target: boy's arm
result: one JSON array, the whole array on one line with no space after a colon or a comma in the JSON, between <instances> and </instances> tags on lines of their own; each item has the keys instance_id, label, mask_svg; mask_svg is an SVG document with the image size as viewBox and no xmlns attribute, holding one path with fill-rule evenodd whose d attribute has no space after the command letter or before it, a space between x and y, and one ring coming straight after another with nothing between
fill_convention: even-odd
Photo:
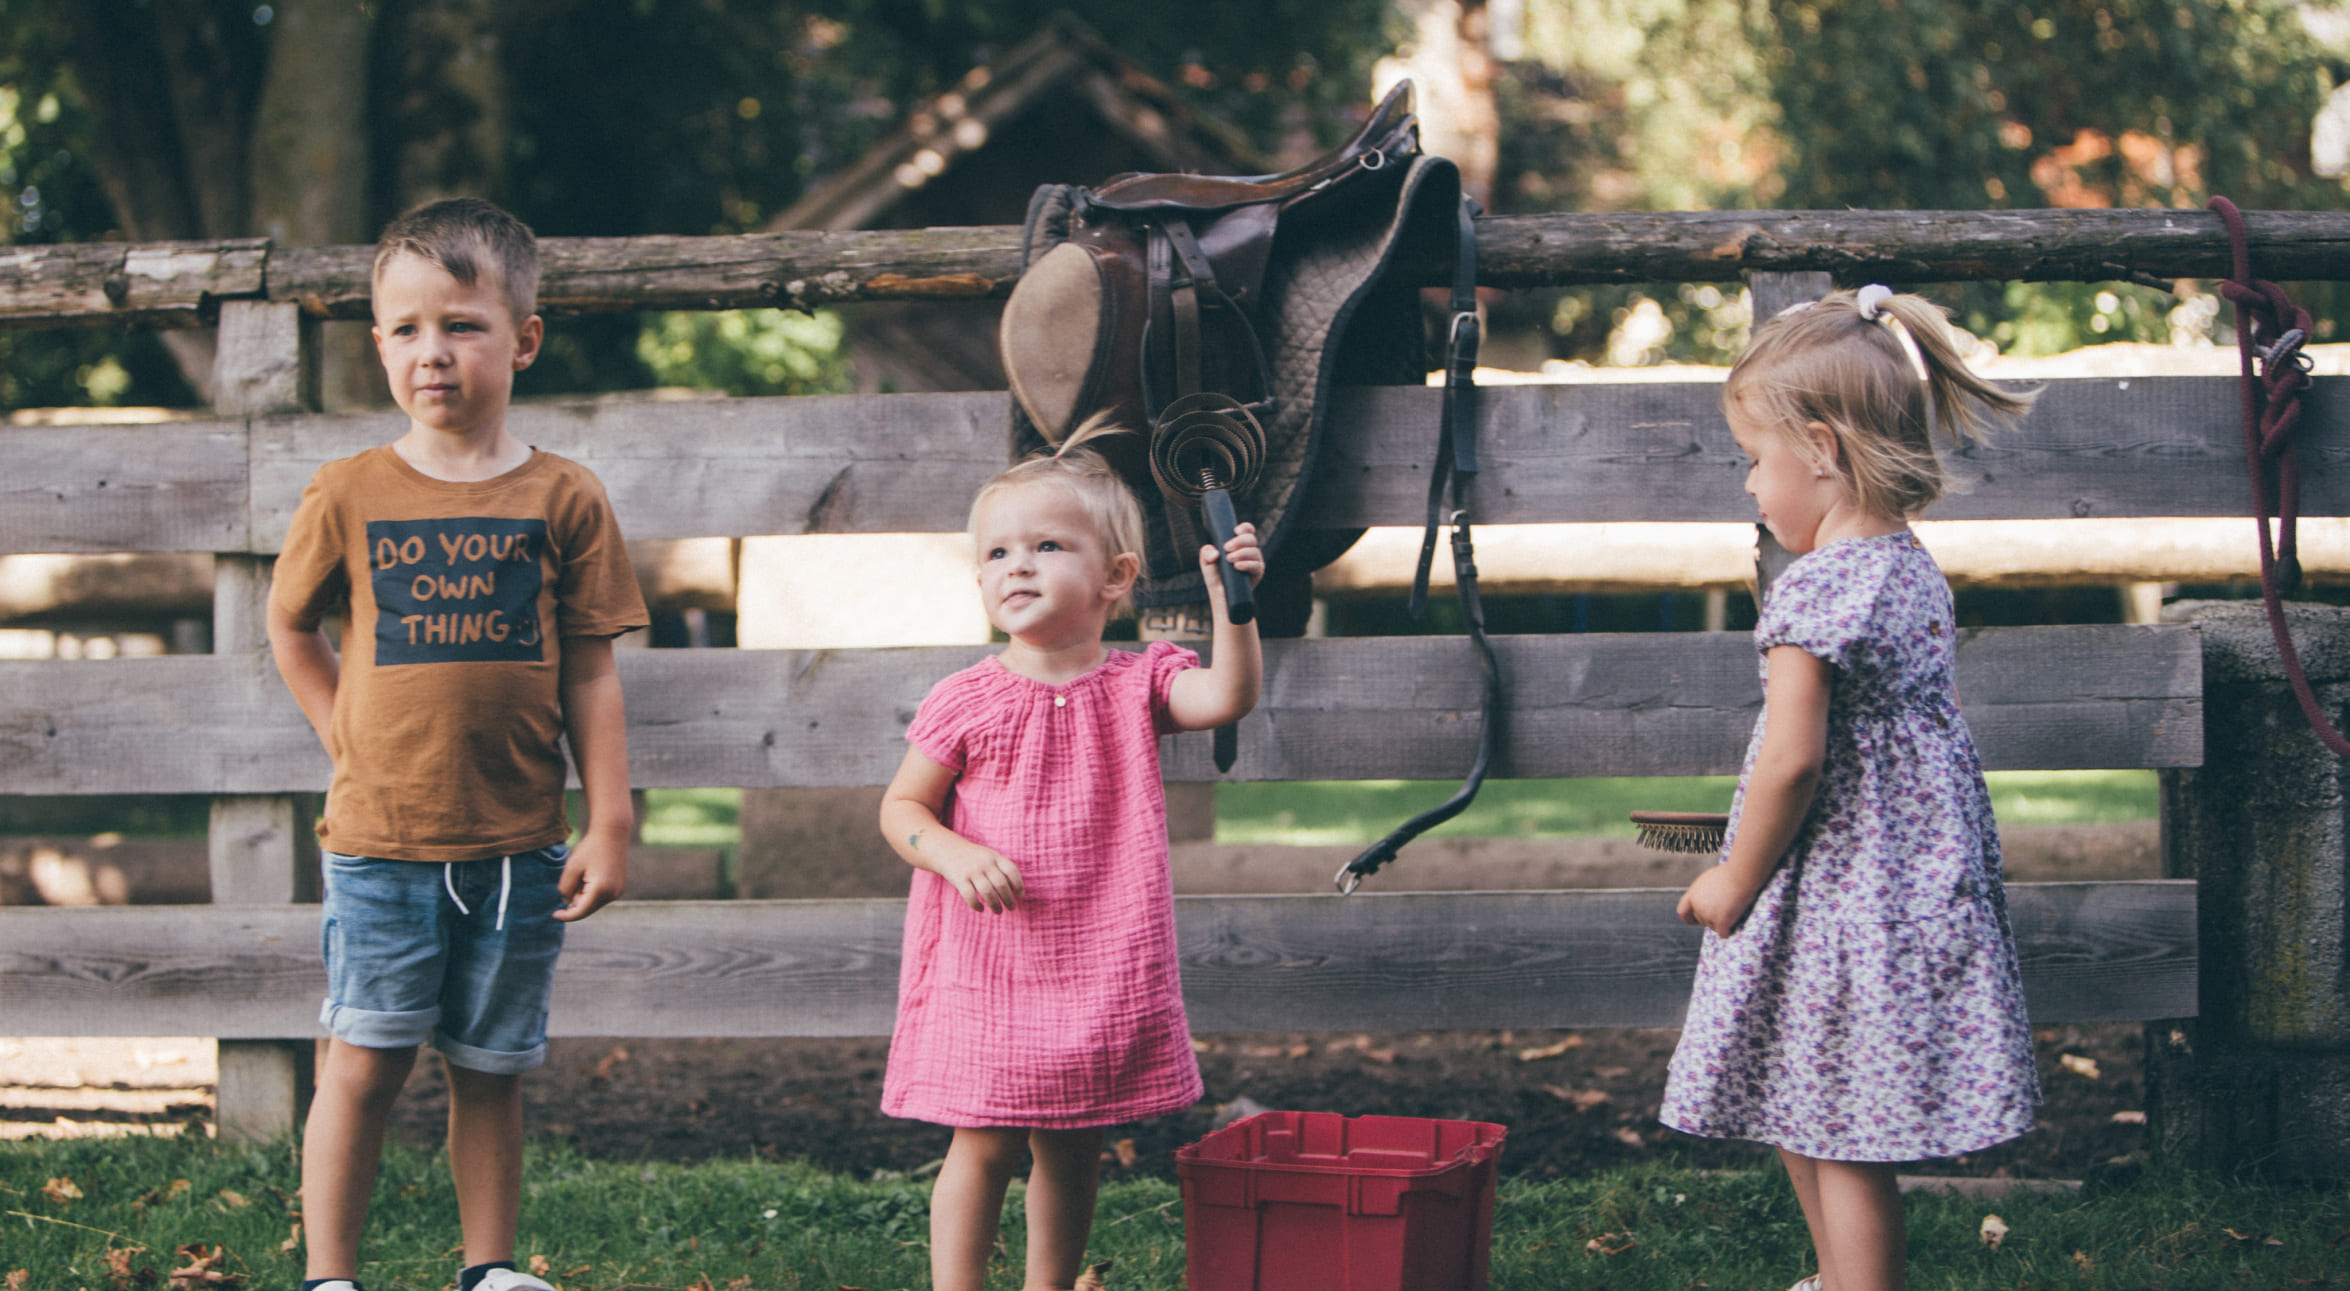
<instances>
[{"instance_id":1,"label":"boy's arm","mask_svg":"<svg viewBox=\"0 0 2350 1291\"><path fill-rule=\"evenodd\" d=\"M1779 645L1770 649L1764 737L1747 778L1738 832L1728 859L1699 876L1681 898L1677 911L1683 922L1702 925L1725 937L1730 936L1782 861L1809 812L1820 781L1826 753L1828 715L1835 678L1834 666L1796 645Z\"/></svg>"},{"instance_id":2,"label":"boy's arm","mask_svg":"<svg viewBox=\"0 0 2350 1291\"><path fill-rule=\"evenodd\" d=\"M588 823L559 880L566 903L554 916L566 922L585 918L621 895L625 889L628 852L634 825L627 764L624 703L610 637L569 637L562 640L560 685L566 731L586 798Z\"/></svg>"},{"instance_id":3,"label":"boy's arm","mask_svg":"<svg viewBox=\"0 0 2350 1291\"><path fill-rule=\"evenodd\" d=\"M1256 624L1234 625L1230 620L1214 547L1202 546L1200 561L1213 615L1211 666L1184 670L1171 681L1168 697L1168 713L1181 730L1209 729L1235 722L1252 710L1259 696L1263 669L1261 644ZM1252 524L1240 523L1223 556L1254 582L1262 576L1265 562Z\"/></svg>"},{"instance_id":4,"label":"boy's arm","mask_svg":"<svg viewBox=\"0 0 2350 1291\"><path fill-rule=\"evenodd\" d=\"M315 624L305 627L272 597L266 607L266 628L274 662L322 745L331 752L330 732L332 712L339 681L339 658L321 626Z\"/></svg>"},{"instance_id":5,"label":"boy's arm","mask_svg":"<svg viewBox=\"0 0 2350 1291\"><path fill-rule=\"evenodd\" d=\"M972 842L942 825L940 817L957 776L911 747L885 793L879 817L885 839L901 858L948 881L973 911L1001 911L1015 908L1024 890L1017 864L994 850Z\"/></svg>"}]
</instances>

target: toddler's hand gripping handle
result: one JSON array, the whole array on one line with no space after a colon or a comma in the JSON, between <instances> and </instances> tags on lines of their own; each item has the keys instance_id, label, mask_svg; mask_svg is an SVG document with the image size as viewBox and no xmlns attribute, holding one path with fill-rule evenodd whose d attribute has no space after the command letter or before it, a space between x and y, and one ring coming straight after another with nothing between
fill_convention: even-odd
<instances>
[{"instance_id":1,"label":"toddler's hand gripping handle","mask_svg":"<svg viewBox=\"0 0 2350 1291\"><path fill-rule=\"evenodd\" d=\"M1218 564L1225 594L1225 604L1230 621L1237 626L1252 623L1255 611L1252 586L1248 576L1233 566L1226 556L1226 545L1236 533L1237 517L1229 492L1220 486L1204 489L1201 498L1202 510L1218 553Z\"/></svg>"}]
</instances>

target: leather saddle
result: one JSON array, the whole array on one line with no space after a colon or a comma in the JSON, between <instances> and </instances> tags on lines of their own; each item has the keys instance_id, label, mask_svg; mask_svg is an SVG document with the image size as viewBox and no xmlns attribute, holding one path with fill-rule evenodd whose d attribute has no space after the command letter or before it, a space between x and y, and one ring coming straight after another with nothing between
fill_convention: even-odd
<instances>
[{"instance_id":1,"label":"leather saddle","mask_svg":"<svg viewBox=\"0 0 2350 1291\"><path fill-rule=\"evenodd\" d=\"M1293 171L1256 177L1122 174L1093 189L1047 184L1032 196L1025 230L1024 271L1004 310L999 344L1013 392L1011 453L1017 460L1063 439L1093 413L1109 411L1145 434L1098 441L1144 505L1147 552L1135 603L1146 609L1197 605L1207 599L1196 559L1204 519L1254 521L1268 564L1257 593L1264 636L1300 636L1311 601L1310 573L1352 544L1360 530L1308 530L1292 522L1315 462L1333 386L1423 383L1430 353L1417 287L1386 272L1397 261L1454 265L1445 335L1445 393L1412 615L1421 616L1439 530L1449 525L1458 596L1484 681L1479 745L1469 775L1452 799L1407 821L1340 870L1336 883L1348 893L1415 837L1466 808L1499 752L1503 684L1478 601L1468 505L1475 474L1475 203L1464 195L1452 161L1421 154L1409 81L1391 91L1347 144ZM1218 770L1234 766L1236 742L1229 726L1215 734Z\"/></svg>"},{"instance_id":2,"label":"leather saddle","mask_svg":"<svg viewBox=\"0 0 2350 1291\"><path fill-rule=\"evenodd\" d=\"M1421 156L1409 82L1390 92L1347 144L1292 171L1254 177L1126 173L1092 188L1047 184L1033 195L1025 232L1026 267L1004 311L1000 343L1014 398L1012 447L1015 458L1061 440L1088 416L1107 409L1146 434L1102 445L1144 503L1150 541L1136 603L1147 609L1205 601L1194 557L1203 535L1198 483L1163 459L1154 471L1150 439L1163 439L1169 408L1214 405L1221 420L1210 426L1208 458L1222 465L1240 517L1255 522L1268 559L1265 632L1283 636L1303 627L1305 575L1341 552L1355 534L1313 534L1290 550L1289 503L1311 471L1326 394L1333 384L1418 384L1426 370L1423 326L1413 288L1383 281L1383 269L1406 253L1441 262L1459 197L1457 172L1448 160Z\"/></svg>"}]
</instances>

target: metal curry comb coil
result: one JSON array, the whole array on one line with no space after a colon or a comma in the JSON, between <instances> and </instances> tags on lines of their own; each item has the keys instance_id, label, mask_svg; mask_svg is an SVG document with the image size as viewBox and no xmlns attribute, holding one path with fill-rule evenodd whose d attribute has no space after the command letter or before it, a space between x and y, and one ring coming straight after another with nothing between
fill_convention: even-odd
<instances>
[{"instance_id":1,"label":"metal curry comb coil","mask_svg":"<svg viewBox=\"0 0 2350 1291\"><path fill-rule=\"evenodd\" d=\"M1719 851L1726 836L1728 815L1706 813L1632 811L1628 816L1638 829L1638 842L1643 846L1672 853L1689 854L1709 854Z\"/></svg>"},{"instance_id":2,"label":"metal curry comb coil","mask_svg":"<svg viewBox=\"0 0 2350 1291\"><path fill-rule=\"evenodd\" d=\"M1166 405L1152 431L1149 448L1151 471L1163 493L1200 509L1220 556L1236 530L1237 517L1230 493L1252 484L1266 454L1266 433L1246 406L1220 393L1202 392L1182 397ZM1226 560L1218 560L1229 618L1237 626L1252 622L1255 610L1250 580Z\"/></svg>"}]
</instances>

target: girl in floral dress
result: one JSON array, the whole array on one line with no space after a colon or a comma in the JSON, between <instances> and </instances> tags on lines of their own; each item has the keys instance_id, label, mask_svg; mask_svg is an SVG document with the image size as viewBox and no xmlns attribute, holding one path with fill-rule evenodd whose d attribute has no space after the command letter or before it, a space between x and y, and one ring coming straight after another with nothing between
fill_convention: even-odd
<instances>
[{"instance_id":1,"label":"girl in floral dress","mask_svg":"<svg viewBox=\"0 0 2350 1291\"><path fill-rule=\"evenodd\" d=\"M1010 645L934 686L907 731L910 746L879 815L887 841L915 870L906 923L898 1011L884 1084L883 1112L955 1127L931 1200L933 1286L940 1291L976 1291L982 1284L1009 1181L1028 1154L1026 1288L1070 1288L1078 1277L1092 1217L1104 1127L1187 1108L1203 1094L1180 991L1158 736L1235 722L1255 705L1262 669L1256 627L1231 624L1214 564L1222 558L1253 578L1264 568L1252 527L1244 523L1223 551L1200 549L1214 617L1212 668L1171 642L1134 652L1104 646L1105 622L1128 598L1140 569L1144 525L1137 502L1099 455L1079 445L1115 429L1097 420L1078 429L1055 454L1007 469L979 491L970 519L985 613Z\"/></svg>"},{"instance_id":2,"label":"girl in floral dress","mask_svg":"<svg viewBox=\"0 0 2350 1291\"><path fill-rule=\"evenodd\" d=\"M1819 1270L1796 1291L1883 1291L1903 1286L1905 1236L1894 1163L1973 1152L2031 1130L2039 1096L2019 971L2004 904L1999 843L1978 757L1956 700L1952 598L1940 571L1906 524L1944 489L1929 427L1960 443L1978 439L1987 415L2019 415L2030 403L1968 373L1938 306L1874 285L1798 306L1763 324L1728 379L1722 401L1765 526L1797 559L1772 583L1755 633L1766 697L1741 776L1722 862L1695 880L1678 903L1681 919L1707 929L1685 1029L1670 1066L1661 1120L1690 1134L1758 1140L1778 1147L1812 1234Z\"/></svg>"}]
</instances>

